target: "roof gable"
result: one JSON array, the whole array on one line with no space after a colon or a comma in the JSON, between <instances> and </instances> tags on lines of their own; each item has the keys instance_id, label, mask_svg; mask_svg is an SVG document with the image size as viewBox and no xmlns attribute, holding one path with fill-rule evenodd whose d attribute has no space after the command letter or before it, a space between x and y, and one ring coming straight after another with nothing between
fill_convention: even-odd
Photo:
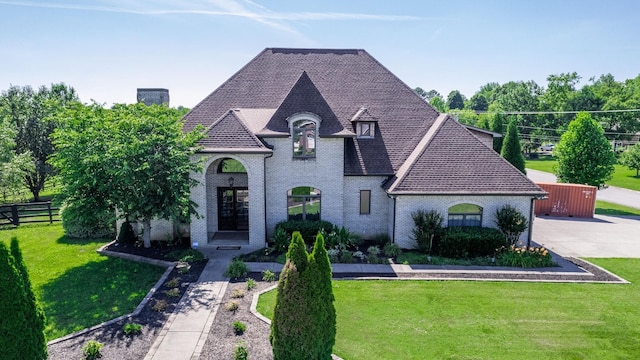
<instances>
[{"instance_id":1,"label":"roof gable","mask_svg":"<svg viewBox=\"0 0 640 360\"><path fill-rule=\"evenodd\" d=\"M205 136L199 143L203 146L205 151L210 151L214 150L219 151L229 150L240 151L247 151L270 152L258 138L252 133L238 116L238 110L230 110L217 121L210 126L205 132Z\"/></svg>"},{"instance_id":2,"label":"roof gable","mask_svg":"<svg viewBox=\"0 0 640 360\"><path fill-rule=\"evenodd\" d=\"M388 189L389 193L408 194L503 194L541 195L546 193L518 170L483 143L460 124L450 117L446 115L439 118L412 155L407 160L400 169Z\"/></svg>"},{"instance_id":3,"label":"roof gable","mask_svg":"<svg viewBox=\"0 0 640 360\"><path fill-rule=\"evenodd\" d=\"M319 125L319 135L324 136L335 135L344 131L344 128L318 89L304 70L298 79L265 127L265 131L284 133L288 134L290 130L287 120L290 116L299 113L312 113L320 117L321 121Z\"/></svg>"}]
</instances>

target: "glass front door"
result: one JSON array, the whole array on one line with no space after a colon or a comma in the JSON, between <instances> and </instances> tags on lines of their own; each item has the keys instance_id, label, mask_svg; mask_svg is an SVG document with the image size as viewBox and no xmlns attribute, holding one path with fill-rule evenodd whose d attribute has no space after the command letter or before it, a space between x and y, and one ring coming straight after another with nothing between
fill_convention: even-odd
<instances>
[{"instance_id":1,"label":"glass front door","mask_svg":"<svg viewBox=\"0 0 640 360\"><path fill-rule=\"evenodd\" d=\"M221 231L247 231L249 223L248 219L249 203L248 188L218 188L218 229Z\"/></svg>"}]
</instances>

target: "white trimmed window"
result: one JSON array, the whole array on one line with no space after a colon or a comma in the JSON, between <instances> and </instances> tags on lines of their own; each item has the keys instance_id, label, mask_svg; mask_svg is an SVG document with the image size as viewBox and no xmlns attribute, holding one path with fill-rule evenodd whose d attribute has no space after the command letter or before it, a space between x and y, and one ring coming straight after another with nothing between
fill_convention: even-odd
<instances>
[{"instance_id":1,"label":"white trimmed window","mask_svg":"<svg viewBox=\"0 0 640 360\"><path fill-rule=\"evenodd\" d=\"M371 196L371 191L369 190L360 190L360 213L361 215L370 214L371 210L370 206Z\"/></svg>"},{"instance_id":2,"label":"white trimmed window","mask_svg":"<svg viewBox=\"0 0 640 360\"><path fill-rule=\"evenodd\" d=\"M472 204L466 203L458 204L453 206L448 209L448 227L478 227L482 226L482 214L483 210L480 206Z\"/></svg>"},{"instance_id":3,"label":"white trimmed window","mask_svg":"<svg viewBox=\"0 0 640 360\"><path fill-rule=\"evenodd\" d=\"M321 191L315 188L306 186L302 186L288 190L287 195L287 208L288 220L320 220L321 200Z\"/></svg>"},{"instance_id":4,"label":"white trimmed window","mask_svg":"<svg viewBox=\"0 0 640 360\"><path fill-rule=\"evenodd\" d=\"M357 137L360 138L373 138L375 134L375 122L358 122L357 127Z\"/></svg>"},{"instance_id":5,"label":"white trimmed window","mask_svg":"<svg viewBox=\"0 0 640 360\"><path fill-rule=\"evenodd\" d=\"M317 115L310 113L300 113L291 116L287 120L291 129L292 149L292 155L294 159L316 158L317 133L321 120Z\"/></svg>"}]
</instances>

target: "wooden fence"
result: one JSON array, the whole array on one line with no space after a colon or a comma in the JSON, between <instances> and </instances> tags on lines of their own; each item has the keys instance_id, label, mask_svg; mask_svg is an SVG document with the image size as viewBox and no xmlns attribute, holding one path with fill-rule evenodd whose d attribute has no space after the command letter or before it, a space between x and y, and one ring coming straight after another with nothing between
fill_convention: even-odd
<instances>
[{"instance_id":1,"label":"wooden fence","mask_svg":"<svg viewBox=\"0 0 640 360\"><path fill-rule=\"evenodd\" d=\"M34 203L24 203L18 204L0 205L0 225L12 225L17 226L21 224L34 223L41 223L45 222L52 223L60 220L59 213L59 208L52 206L51 202L36 202Z\"/></svg>"}]
</instances>

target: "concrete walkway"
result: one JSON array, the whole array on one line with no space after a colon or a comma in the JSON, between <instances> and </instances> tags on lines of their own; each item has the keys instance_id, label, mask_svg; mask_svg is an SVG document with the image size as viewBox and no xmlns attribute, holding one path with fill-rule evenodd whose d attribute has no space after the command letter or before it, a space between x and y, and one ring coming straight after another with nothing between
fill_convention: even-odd
<instances>
[{"instance_id":1,"label":"concrete walkway","mask_svg":"<svg viewBox=\"0 0 640 360\"><path fill-rule=\"evenodd\" d=\"M200 249L210 260L196 283L192 284L180 301L175 311L168 319L144 360L197 360L209 334L211 326L226 290L229 279L222 275L233 258L242 252L238 250L224 250Z\"/></svg>"},{"instance_id":2,"label":"concrete walkway","mask_svg":"<svg viewBox=\"0 0 640 360\"><path fill-rule=\"evenodd\" d=\"M627 206L640 209L640 192L632 190L610 186L604 189L598 189L596 197L599 200ZM550 182L554 183L558 180L555 175L550 173L529 169L526 169L528 177L535 182Z\"/></svg>"}]
</instances>

